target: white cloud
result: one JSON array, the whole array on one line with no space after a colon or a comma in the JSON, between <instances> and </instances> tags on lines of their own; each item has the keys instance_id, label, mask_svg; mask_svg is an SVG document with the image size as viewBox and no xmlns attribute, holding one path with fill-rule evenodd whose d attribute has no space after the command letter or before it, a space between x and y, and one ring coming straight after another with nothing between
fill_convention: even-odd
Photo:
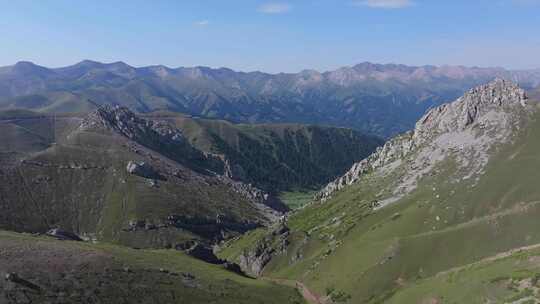
<instances>
[{"instance_id":1,"label":"white cloud","mask_svg":"<svg viewBox=\"0 0 540 304\"><path fill-rule=\"evenodd\" d=\"M201 20L194 23L194 24L198 26L203 26L201 27L208 26L210 24L209 20Z\"/></svg>"},{"instance_id":2,"label":"white cloud","mask_svg":"<svg viewBox=\"0 0 540 304\"><path fill-rule=\"evenodd\" d=\"M414 5L414 2L410 0L366 0L362 1L357 1L353 3L356 6L365 6L373 8L388 9L396 9L408 7Z\"/></svg>"},{"instance_id":3,"label":"white cloud","mask_svg":"<svg viewBox=\"0 0 540 304\"><path fill-rule=\"evenodd\" d=\"M293 7L289 4L285 3L277 3L273 2L275 3L268 3L261 5L258 9L259 12L269 14L279 14L289 12L292 8Z\"/></svg>"}]
</instances>

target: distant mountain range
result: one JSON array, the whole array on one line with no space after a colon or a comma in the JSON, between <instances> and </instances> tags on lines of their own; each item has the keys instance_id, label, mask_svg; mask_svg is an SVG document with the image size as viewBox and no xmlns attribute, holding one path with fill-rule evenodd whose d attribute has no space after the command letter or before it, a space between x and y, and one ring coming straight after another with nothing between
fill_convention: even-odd
<instances>
[{"instance_id":1,"label":"distant mountain range","mask_svg":"<svg viewBox=\"0 0 540 304\"><path fill-rule=\"evenodd\" d=\"M333 125L353 128L385 137L389 137L413 127L415 122L427 109L455 99L474 86L488 82L497 77L512 80L527 90L534 91L540 84L540 69L515 71L498 68L485 68L454 66L425 66L415 67L406 65L362 63L357 65L323 73L311 70L294 73L269 74L260 72L239 72L224 68L214 69L206 67L180 68L169 68L165 66L152 66L136 68L120 62L106 64L87 60L71 66L51 69L28 62L20 62L12 66L0 67L0 109L20 108L43 112L88 112L103 104L123 105L139 112L165 110L212 118L226 119L235 122L290 122Z\"/></svg>"}]
</instances>

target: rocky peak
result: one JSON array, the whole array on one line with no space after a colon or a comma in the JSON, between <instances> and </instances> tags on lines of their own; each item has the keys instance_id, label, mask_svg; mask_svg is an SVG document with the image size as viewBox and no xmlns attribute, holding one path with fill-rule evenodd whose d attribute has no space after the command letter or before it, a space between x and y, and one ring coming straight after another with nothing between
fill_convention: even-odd
<instances>
[{"instance_id":1,"label":"rocky peak","mask_svg":"<svg viewBox=\"0 0 540 304\"><path fill-rule=\"evenodd\" d=\"M179 129L173 127L165 122L148 120L138 116L126 107L112 106L102 106L87 116L81 124L79 130L84 131L111 132L116 133L127 138L137 145L140 145L155 151L191 169L201 173L213 175L223 173L224 168L223 161L214 155L208 154L201 151L192 146Z\"/></svg>"},{"instance_id":2,"label":"rocky peak","mask_svg":"<svg viewBox=\"0 0 540 304\"><path fill-rule=\"evenodd\" d=\"M185 141L181 131L172 127L167 124L150 120L147 120L139 117L132 111L125 107L104 105L87 116L83 121L81 125L81 129L90 129L103 128L111 131L115 131L131 139L143 139L154 134L165 138L172 141Z\"/></svg>"},{"instance_id":3,"label":"rocky peak","mask_svg":"<svg viewBox=\"0 0 540 304\"><path fill-rule=\"evenodd\" d=\"M525 106L527 99L525 91L512 82L498 78L487 84L472 89L463 96L454 102L442 105L429 111L417 122L414 132L414 136L415 140L423 140L432 135L455 131L463 130L470 125L478 121L479 118L492 111L498 111L510 108L516 106Z\"/></svg>"},{"instance_id":4,"label":"rocky peak","mask_svg":"<svg viewBox=\"0 0 540 304\"><path fill-rule=\"evenodd\" d=\"M395 190L390 197L384 199L385 203L396 201L404 195L415 189L419 179L431 173L436 164L451 156L455 159L462 170L463 178L468 179L481 173L488 161L491 149L499 144L511 140L515 130L519 127L522 110L527 111L527 97L524 90L508 80L496 79L490 83L472 89L463 96L452 103L445 104L430 110L418 121L414 130L393 138L367 158L353 165L347 173L330 183L317 194L315 199L324 201L337 191L360 180L366 173L386 174L394 172L399 168L403 172L397 182L392 186Z\"/></svg>"}]
</instances>

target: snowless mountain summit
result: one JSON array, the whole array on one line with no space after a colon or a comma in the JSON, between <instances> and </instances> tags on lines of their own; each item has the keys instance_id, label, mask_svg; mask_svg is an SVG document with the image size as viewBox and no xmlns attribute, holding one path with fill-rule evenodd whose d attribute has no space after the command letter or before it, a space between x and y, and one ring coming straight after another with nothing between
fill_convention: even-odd
<instances>
[{"instance_id":1,"label":"snowless mountain summit","mask_svg":"<svg viewBox=\"0 0 540 304\"><path fill-rule=\"evenodd\" d=\"M381 206L393 202L416 188L417 180L428 174L433 174L434 167L441 161L453 156L461 170L461 179L468 179L482 173L482 168L487 164L491 150L498 144L508 142L520 125L520 115L530 111L525 91L513 82L498 78L489 83L472 89L455 101L430 109L416 124L414 130L393 138L367 158L353 165L347 173L327 185L316 195L316 199L325 201L337 191L360 180L368 172L375 172L379 174L397 174L399 177L393 185L395 190L378 204Z\"/></svg>"}]
</instances>

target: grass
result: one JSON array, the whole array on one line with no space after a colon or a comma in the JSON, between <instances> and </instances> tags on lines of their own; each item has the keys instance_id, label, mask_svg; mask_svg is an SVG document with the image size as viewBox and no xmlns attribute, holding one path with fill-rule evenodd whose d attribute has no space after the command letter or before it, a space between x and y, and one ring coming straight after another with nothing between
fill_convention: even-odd
<instances>
[{"instance_id":1,"label":"grass","mask_svg":"<svg viewBox=\"0 0 540 304\"><path fill-rule=\"evenodd\" d=\"M239 223L255 222L263 218L260 212L241 195L232 191L228 186L213 179L195 175L192 171L181 169L182 179L170 174L165 181L159 181L159 187L150 187L147 179L128 174L125 167L130 160L150 162L164 172L171 172L170 164L155 151L151 157L136 153L127 147L129 143L124 138L105 132L64 131L73 128L70 118L57 120L56 125L60 130L51 130L66 136L58 136L57 144L43 147L37 152L33 150L38 134L40 138L51 135L45 131L48 121L25 123L23 127L33 132L5 132L0 138L14 140L29 147L27 160L48 164L44 166L17 163L16 167L0 174L0 208L4 211L0 215L0 228L19 231L45 231L51 227L58 226L104 240L141 248L173 246L189 239L207 237L197 236L185 230L172 228L132 233L123 231L131 220L143 220L157 224L164 222L169 215L179 214L194 218L213 219L219 214ZM78 165L85 165L90 169L69 169ZM14 130L18 131L23 123L18 123ZM3 131L13 129L1 125Z\"/></svg>"},{"instance_id":2,"label":"grass","mask_svg":"<svg viewBox=\"0 0 540 304\"><path fill-rule=\"evenodd\" d=\"M225 155L229 161L237 178L271 192L290 192L296 189L315 189L328 182L336 176L341 174L355 162L369 155L382 141L375 137L364 135L351 129L297 124L235 124L222 120L196 119L176 114L154 114L175 124L178 128L182 129L185 135L194 146L203 151Z\"/></svg>"},{"instance_id":3,"label":"grass","mask_svg":"<svg viewBox=\"0 0 540 304\"><path fill-rule=\"evenodd\" d=\"M266 236L268 232L266 228L258 228L260 229L251 230L240 236L227 242L226 244L222 245L220 250L218 254L220 258L225 259L229 261L237 261L238 257L246 250L250 250L249 249L260 240Z\"/></svg>"},{"instance_id":4,"label":"grass","mask_svg":"<svg viewBox=\"0 0 540 304\"><path fill-rule=\"evenodd\" d=\"M3 258L0 262L0 270L14 272L40 286L44 291L39 294L26 293L35 302L56 299L66 303L74 303L99 299L103 302L113 301L117 303L146 303L150 302L171 303L304 303L303 299L294 288L278 285L271 282L251 279L228 271L220 266L207 264L174 250L137 250L105 243L96 244L53 240L46 238L0 231ZM25 291L19 288L9 288L1 280L0 287L0 301L6 296L12 296ZM50 263L59 263L60 267L50 268Z\"/></svg>"},{"instance_id":5,"label":"grass","mask_svg":"<svg viewBox=\"0 0 540 304\"><path fill-rule=\"evenodd\" d=\"M531 296L539 297L531 289L511 287L522 281L531 280L538 275L540 268L540 253L538 249L512 254L511 256L487 262L472 264L458 270L414 282L406 285L395 294L387 303L420 303L428 299L444 300L444 303L483 303L490 302L494 303L505 302L511 302Z\"/></svg>"},{"instance_id":6,"label":"grass","mask_svg":"<svg viewBox=\"0 0 540 304\"><path fill-rule=\"evenodd\" d=\"M400 167L394 175L382 177L371 174L364 177L363 181L339 192L327 203L310 205L291 216L289 226L295 233L306 232L308 240L290 238L291 244L287 252L271 261L266 270L266 275L303 281L311 288L322 295L327 288L336 287L352 297L351 303L386 303L395 298L404 287L425 280L433 279L436 274L447 270L466 265L514 248L540 243L540 223L536 220L540 214L540 192L536 183L540 178L540 140L540 118L538 114L512 143L500 148L492 157L484 173L473 188L471 181L454 181L453 177L461 175L452 158L440 163L437 168L438 174L422 179L417 189L396 203L374 212L367 206L381 191L392 187L393 182L399 175ZM301 260L291 263L291 256L302 256ZM503 299L506 295L497 295L497 299ZM404 301L394 303L417 303ZM471 293L480 291L476 288Z\"/></svg>"},{"instance_id":7,"label":"grass","mask_svg":"<svg viewBox=\"0 0 540 304\"><path fill-rule=\"evenodd\" d=\"M313 198L317 191L296 191L292 192L282 192L279 196L280 199L292 210L298 209L304 206L313 200Z\"/></svg>"}]
</instances>

